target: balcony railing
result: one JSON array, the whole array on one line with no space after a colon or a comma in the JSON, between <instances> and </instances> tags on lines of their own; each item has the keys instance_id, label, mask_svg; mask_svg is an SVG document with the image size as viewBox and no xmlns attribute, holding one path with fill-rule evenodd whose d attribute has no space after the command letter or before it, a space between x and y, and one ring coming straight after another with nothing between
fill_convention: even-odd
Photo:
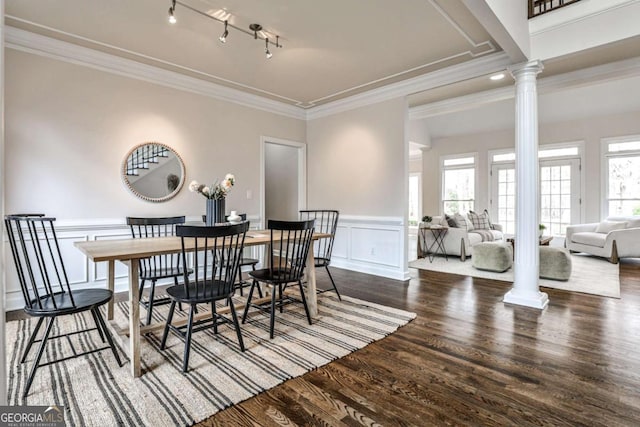
<instances>
[{"instance_id":1,"label":"balcony railing","mask_svg":"<svg viewBox=\"0 0 640 427\"><path fill-rule=\"evenodd\" d=\"M571 4L581 0L528 0L528 17L531 18Z\"/></svg>"},{"instance_id":2,"label":"balcony railing","mask_svg":"<svg viewBox=\"0 0 640 427\"><path fill-rule=\"evenodd\" d=\"M127 160L127 164L126 175L131 176L138 176L141 169L149 169L149 165L153 163L159 163L159 159L168 157L169 151L167 148L161 145L151 144L144 144L132 153Z\"/></svg>"}]
</instances>

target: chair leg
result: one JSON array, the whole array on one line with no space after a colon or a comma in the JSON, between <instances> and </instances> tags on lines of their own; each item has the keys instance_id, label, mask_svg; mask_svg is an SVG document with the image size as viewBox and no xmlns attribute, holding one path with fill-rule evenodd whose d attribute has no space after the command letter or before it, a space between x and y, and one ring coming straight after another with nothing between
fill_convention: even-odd
<instances>
[{"instance_id":1,"label":"chair leg","mask_svg":"<svg viewBox=\"0 0 640 427\"><path fill-rule=\"evenodd\" d=\"M188 369L188 364L190 352L190 348L192 333L194 314L194 310L195 306L191 304L189 311L189 319L186 332L185 339L185 344L183 360L183 364L182 373L186 373Z\"/></svg>"},{"instance_id":2,"label":"chair leg","mask_svg":"<svg viewBox=\"0 0 640 427\"><path fill-rule=\"evenodd\" d=\"M301 297L305 311L308 321L309 325L313 324L312 323L311 319L310 314L306 300L303 287L302 285L302 281L298 281L299 290L301 295Z\"/></svg>"},{"instance_id":3,"label":"chair leg","mask_svg":"<svg viewBox=\"0 0 640 427\"><path fill-rule=\"evenodd\" d=\"M144 289L144 285L146 280L145 279L141 279L139 285L139 297L138 299L141 303L143 294Z\"/></svg>"},{"instance_id":4,"label":"chair leg","mask_svg":"<svg viewBox=\"0 0 640 427\"><path fill-rule=\"evenodd\" d=\"M340 301L341 301L341 296L338 290L337 289L336 285L328 267L328 265L325 265L325 268L331 281L333 288L337 295Z\"/></svg>"},{"instance_id":5,"label":"chair leg","mask_svg":"<svg viewBox=\"0 0 640 427\"><path fill-rule=\"evenodd\" d=\"M283 306L282 302L283 296L283 286L282 284L278 284L278 291L279 305L279 309L280 313L283 313ZM275 289L274 290L275 292Z\"/></svg>"},{"instance_id":6,"label":"chair leg","mask_svg":"<svg viewBox=\"0 0 640 427\"><path fill-rule=\"evenodd\" d=\"M258 286L258 291L260 299L261 298L263 298L263 295L262 290L260 286ZM255 265L252 265L252 270L255 271Z\"/></svg>"},{"instance_id":7,"label":"chair leg","mask_svg":"<svg viewBox=\"0 0 640 427\"><path fill-rule=\"evenodd\" d=\"M97 307L96 309L92 309L90 310L93 318L96 325L96 329L97 329L102 342L105 343L105 339L101 326L94 310L97 310Z\"/></svg>"},{"instance_id":8,"label":"chair leg","mask_svg":"<svg viewBox=\"0 0 640 427\"><path fill-rule=\"evenodd\" d=\"M238 266L238 278L240 286L240 293L242 297L243 295L243 287L244 289L243 282L242 271L241 266Z\"/></svg>"},{"instance_id":9,"label":"chair leg","mask_svg":"<svg viewBox=\"0 0 640 427\"><path fill-rule=\"evenodd\" d=\"M174 284L175 286L179 286L178 279L178 277L176 276L174 276ZM181 302L178 302L178 308L180 311L184 311L183 310Z\"/></svg>"},{"instance_id":10,"label":"chair leg","mask_svg":"<svg viewBox=\"0 0 640 427\"><path fill-rule=\"evenodd\" d=\"M103 331L107 341L119 366L121 367L122 363L114 343L111 335L107 328L107 326L99 310L99 308L95 308L95 309L91 311L95 313L94 314L97 319L97 323L99 323Z\"/></svg>"},{"instance_id":11,"label":"chair leg","mask_svg":"<svg viewBox=\"0 0 640 427\"><path fill-rule=\"evenodd\" d=\"M149 295L147 314L146 325L150 325L151 323L153 307L155 294L155 289L156 281L152 279L151 283L150 296Z\"/></svg>"},{"instance_id":12,"label":"chair leg","mask_svg":"<svg viewBox=\"0 0 640 427\"><path fill-rule=\"evenodd\" d=\"M44 320L44 317L40 317L33 332L32 333L27 346L25 350L21 359L20 363L24 363L32 346L42 324Z\"/></svg>"},{"instance_id":13,"label":"chair leg","mask_svg":"<svg viewBox=\"0 0 640 427\"><path fill-rule=\"evenodd\" d=\"M166 341L168 336L168 334L174 313L175 309L176 303L175 301L172 301L170 307L168 315L166 324L164 329L160 347L161 350L164 350L166 345Z\"/></svg>"},{"instance_id":14,"label":"chair leg","mask_svg":"<svg viewBox=\"0 0 640 427\"><path fill-rule=\"evenodd\" d=\"M277 291L273 288L272 287L271 298L271 302L270 323L270 339L274 339L274 332L275 314L276 292Z\"/></svg>"},{"instance_id":15,"label":"chair leg","mask_svg":"<svg viewBox=\"0 0 640 427\"><path fill-rule=\"evenodd\" d=\"M53 326L56 316L49 318L46 329L38 350L37 355L35 359L27 382L23 394L23 398L26 398L33 381L34 377L40 361L45 349L47 341Z\"/></svg>"},{"instance_id":16,"label":"chair leg","mask_svg":"<svg viewBox=\"0 0 640 427\"><path fill-rule=\"evenodd\" d=\"M213 322L214 334L218 334L218 330L217 311L215 301L212 301L211 304L212 318ZM231 298L228 298L227 303L228 304Z\"/></svg>"},{"instance_id":17,"label":"chair leg","mask_svg":"<svg viewBox=\"0 0 640 427\"><path fill-rule=\"evenodd\" d=\"M253 280L252 286L251 286L247 301L246 301L242 319L242 320L243 325L246 321L246 319L251 302L254 290L258 282L255 280Z\"/></svg>"},{"instance_id":18,"label":"chair leg","mask_svg":"<svg viewBox=\"0 0 640 427\"><path fill-rule=\"evenodd\" d=\"M245 350L244 344L237 315L233 302L231 301L231 297L228 298L229 302L230 310L232 314L233 321L241 351L244 352Z\"/></svg>"}]
</instances>

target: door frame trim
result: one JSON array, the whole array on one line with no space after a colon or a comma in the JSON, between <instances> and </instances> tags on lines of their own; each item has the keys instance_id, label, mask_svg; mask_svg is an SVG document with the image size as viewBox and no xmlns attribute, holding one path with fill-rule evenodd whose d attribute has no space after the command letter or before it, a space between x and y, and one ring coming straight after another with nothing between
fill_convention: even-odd
<instances>
[{"instance_id":1,"label":"door frame trim","mask_svg":"<svg viewBox=\"0 0 640 427\"><path fill-rule=\"evenodd\" d=\"M266 205L266 161L265 150L266 144L272 144L292 147L298 149L298 210L302 210L307 208L307 145L302 142L267 136L260 136L260 208L261 228L265 228L267 220L265 211Z\"/></svg>"}]
</instances>

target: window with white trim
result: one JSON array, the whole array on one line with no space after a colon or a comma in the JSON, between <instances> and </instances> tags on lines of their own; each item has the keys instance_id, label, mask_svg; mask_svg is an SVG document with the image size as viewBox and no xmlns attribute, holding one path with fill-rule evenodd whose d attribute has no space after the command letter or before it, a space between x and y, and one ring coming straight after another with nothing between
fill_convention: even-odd
<instances>
[{"instance_id":1,"label":"window with white trim","mask_svg":"<svg viewBox=\"0 0 640 427\"><path fill-rule=\"evenodd\" d=\"M604 210L605 216L619 216L640 215L640 136L619 138L611 138L604 140L604 155L605 205Z\"/></svg>"},{"instance_id":2,"label":"window with white trim","mask_svg":"<svg viewBox=\"0 0 640 427\"><path fill-rule=\"evenodd\" d=\"M443 213L451 215L457 213L463 214L474 209L475 197L475 189L476 157L474 154L451 157L443 157L441 160L442 184L442 192L441 197L443 208Z\"/></svg>"},{"instance_id":3,"label":"window with white trim","mask_svg":"<svg viewBox=\"0 0 640 427\"><path fill-rule=\"evenodd\" d=\"M417 226L421 220L421 209L422 205L421 200L421 173L417 172L418 173L409 173L409 205L408 226Z\"/></svg>"}]
</instances>

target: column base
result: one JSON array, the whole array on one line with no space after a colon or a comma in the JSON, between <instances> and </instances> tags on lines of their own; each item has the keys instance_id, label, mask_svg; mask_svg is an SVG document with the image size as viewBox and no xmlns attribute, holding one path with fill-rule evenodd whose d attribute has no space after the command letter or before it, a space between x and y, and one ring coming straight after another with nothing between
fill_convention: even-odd
<instances>
[{"instance_id":1,"label":"column base","mask_svg":"<svg viewBox=\"0 0 640 427\"><path fill-rule=\"evenodd\" d=\"M534 308L542 310L546 308L548 304L549 300L547 294L542 292L537 292L529 294L519 294L513 291L514 289L512 289L504 295L503 301L504 303L520 305Z\"/></svg>"}]
</instances>

